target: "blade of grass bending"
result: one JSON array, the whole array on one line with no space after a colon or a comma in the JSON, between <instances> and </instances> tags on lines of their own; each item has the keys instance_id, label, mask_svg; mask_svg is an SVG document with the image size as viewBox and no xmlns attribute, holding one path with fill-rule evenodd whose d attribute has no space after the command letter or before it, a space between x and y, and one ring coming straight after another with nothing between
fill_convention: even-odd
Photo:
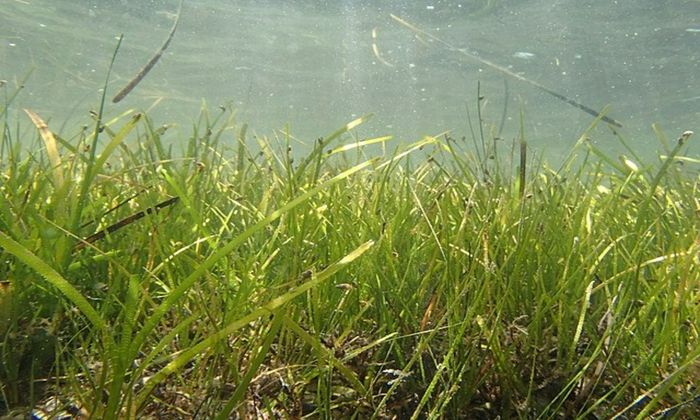
<instances>
[{"instance_id":1,"label":"blade of grass bending","mask_svg":"<svg viewBox=\"0 0 700 420\"><path fill-rule=\"evenodd\" d=\"M200 353L211 347L219 341L225 339L233 333L243 328L252 322L264 316L275 312L292 300L325 281L353 261L358 258L374 245L373 240L364 243L351 252L316 275L312 275L311 279L281 296L272 299L249 314L230 323L217 332L204 339L181 353L171 362L155 374L148 380L136 399L137 412L145 403L146 399L157 385L167 377L180 369Z\"/></svg>"},{"instance_id":2,"label":"blade of grass bending","mask_svg":"<svg viewBox=\"0 0 700 420\"><path fill-rule=\"evenodd\" d=\"M205 272L243 243L254 234L272 222L323 190L374 164L379 158L374 158L355 166L318 185L274 211L221 247L207 258L188 276L180 282L154 311L134 338L130 350L130 357L134 359L148 336L155 328L161 319L185 294Z\"/></svg>"},{"instance_id":3,"label":"blade of grass bending","mask_svg":"<svg viewBox=\"0 0 700 420\"><path fill-rule=\"evenodd\" d=\"M61 170L61 158L58 150L56 138L49 129L45 121L37 114L31 110L25 108L24 111L29 117L38 130L45 145L47 154L52 168L52 172L55 184L55 189L60 190L63 184L63 174Z\"/></svg>"},{"instance_id":4,"label":"blade of grass bending","mask_svg":"<svg viewBox=\"0 0 700 420\"><path fill-rule=\"evenodd\" d=\"M89 303L85 297L54 269L26 248L0 230L0 246L24 263L43 277L81 311L86 318L90 321L92 325L103 333L106 333L106 323ZM110 334L103 334L104 338Z\"/></svg>"},{"instance_id":5,"label":"blade of grass bending","mask_svg":"<svg viewBox=\"0 0 700 420\"><path fill-rule=\"evenodd\" d=\"M421 35L425 36L438 43L449 50L462 55L470 59L475 60L501 73L535 87L552 96L589 114L595 117L600 117L604 121L619 128L623 125L615 119L606 116L590 107L578 102L539 83L515 73L504 67L483 58L477 56L457 47L401 18L395 15L391 14L391 18L404 26Z\"/></svg>"},{"instance_id":6,"label":"blade of grass bending","mask_svg":"<svg viewBox=\"0 0 700 420\"><path fill-rule=\"evenodd\" d=\"M178 25L184 0L181 0L178 9L177 16L169 34L165 41L157 52L126 86L117 93L112 100L113 103L118 103L131 92L150 71L153 68L169 45L174 35Z\"/></svg>"}]
</instances>

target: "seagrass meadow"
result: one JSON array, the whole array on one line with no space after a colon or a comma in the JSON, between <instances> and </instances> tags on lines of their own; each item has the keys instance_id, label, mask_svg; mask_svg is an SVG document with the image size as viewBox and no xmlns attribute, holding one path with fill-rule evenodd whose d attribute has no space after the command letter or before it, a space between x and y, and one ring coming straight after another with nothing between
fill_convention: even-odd
<instances>
[{"instance_id":1,"label":"seagrass meadow","mask_svg":"<svg viewBox=\"0 0 700 420\"><path fill-rule=\"evenodd\" d=\"M590 418L700 417L700 261L700 162L686 151L695 138L688 132L667 137L657 128L660 151L657 159L642 158L629 146L626 156L610 156L596 148L594 126L572 142L571 153L553 167L529 154L524 130L512 145L492 139L488 121L474 121L474 139L455 139L445 132L399 145L390 137L361 138L355 131L368 117L359 118L315 141L299 157L291 150L296 140L282 132L269 138L250 136L228 108L206 110L194 121L183 151L175 151L161 140L167 128L134 111L116 117L102 107L83 128L59 133L37 113L12 108L14 93L6 84L0 139L0 412L4 416L57 416L60 412L76 418Z\"/></svg>"}]
</instances>

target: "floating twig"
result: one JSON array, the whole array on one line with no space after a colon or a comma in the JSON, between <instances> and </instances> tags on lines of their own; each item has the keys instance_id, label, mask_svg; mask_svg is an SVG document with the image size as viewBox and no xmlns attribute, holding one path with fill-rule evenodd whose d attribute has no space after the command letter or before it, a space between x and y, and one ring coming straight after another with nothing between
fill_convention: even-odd
<instances>
[{"instance_id":1,"label":"floating twig","mask_svg":"<svg viewBox=\"0 0 700 420\"><path fill-rule=\"evenodd\" d=\"M116 94L112 100L113 103L117 103L124 99L150 71L158 61L168 46L172 39L178 25L184 0L181 0L178 9L177 15L168 37L160 48L156 53L149 61L136 75L129 83Z\"/></svg>"},{"instance_id":2,"label":"floating twig","mask_svg":"<svg viewBox=\"0 0 700 420\"><path fill-rule=\"evenodd\" d=\"M458 48L436 36L395 15L391 14L391 18L407 28L440 44L449 50L462 55L470 59L475 60L489 67L506 75L535 87L564 102L577 108L614 126L618 127L622 127L621 123L614 119L601 114L601 113L564 95L554 91L539 83L524 77L488 60L482 58L470 53L463 49Z\"/></svg>"},{"instance_id":3,"label":"floating twig","mask_svg":"<svg viewBox=\"0 0 700 420\"><path fill-rule=\"evenodd\" d=\"M135 222L149 214L156 212L164 208L175 204L179 199L179 197L175 196L143 211L138 212L131 215L84 239L75 245L73 252L78 251L84 248L89 244L91 244L118 230Z\"/></svg>"}]
</instances>

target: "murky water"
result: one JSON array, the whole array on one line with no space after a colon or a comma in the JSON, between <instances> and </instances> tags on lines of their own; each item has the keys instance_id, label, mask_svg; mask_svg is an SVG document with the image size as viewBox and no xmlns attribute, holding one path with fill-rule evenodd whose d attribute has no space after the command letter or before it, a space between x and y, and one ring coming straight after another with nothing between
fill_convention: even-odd
<instances>
[{"instance_id":1,"label":"murky water","mask_svg":"<svg viewBox=\"0 0 700 420\"><path fill-rule=\"evenodd\" d=\"M498 72L460 51L488 60L597 110L609 104L611 116L624 124L622 132L641 153L659 148L649 125L657 122L672 139L688 128L700 133L700 0L461 0L408 1L332 0L281 1L185 0L179 28L171 45L152 71L122 103L107 106L107 115L116 116L130 108L149 109L158 123L176 123L180 128L169 133L169 141L176 142L187 133L204 100L214 110L218 104L231 103L238 109L238 121L249 123L253 131L265 136L285 126L300 140L310 142L360 115L374 113L373 120L359 131L362 136L393 134L405 142L449 130L454 137L469 136L466 108L476 120L477 84L482 96L482 118L498 128L505 109L506 117L501 135L507 142L518 135L520 110L524 111L526 136L534 148L554 158L568 149L593 117L521 81ZM12 110L29 107L51 122L52 129L71 128L87 120L89 110L97 108L101 88L119 33L125 34L109 86L109 98L125 85L159 48L168 33L179 1L0 0L0 77L11 87L34 69ZM424 35L420 36L391 18L393 13L450 44L450 49ZM605 124L595 131L594 138L605 149L616 142Z\"/></svg>"}]
</instances>

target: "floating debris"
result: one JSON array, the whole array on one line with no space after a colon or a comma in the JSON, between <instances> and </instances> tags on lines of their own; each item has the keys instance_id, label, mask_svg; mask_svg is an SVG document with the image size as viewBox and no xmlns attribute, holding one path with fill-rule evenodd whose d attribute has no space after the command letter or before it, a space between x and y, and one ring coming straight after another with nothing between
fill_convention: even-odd
<instances>
[{"instance_id":1,"label":"floating debris","mask_svg":"<svg viewBox=\"0 0 700 420\"><path fill-rule=\"evenodd\" d=\"M395 66L394 65L383 58L383 56L381 55L377 46L377 27L373 28L371 33L372 39L372 49L374 54L378 61L386 66L391 67Z\"/></svg>"},{"instance_id":2,"label":"floating debris","mask_svg":"<svg viewBox=\"0 0 700 420\"><path fill-rule=\"evenodd\" d=\"M164 43L156 53L149 61L126 86L119 91L112 100L113 103L118 103L132 91L156 64L168 46L174 35L177 28L184 0L181 0L178 9L177 16L169 34Z\"/></svg>"},{"instance_id":3,"label":"floating debris","mask_svg":"<svg viewBox=\"0 0 700 420\"><path fill-rule=\"evenodd\" d=\"M535 54L533 53L521 51L520 51L513 53L513 57L528 60L533 59L535 56Z\"/></svg>"},{"instance_id":4,"label":"floating debris","mask_svg":"<svg viewBox=\"0 0 700 420\"><path fill-rule=\"evenodd\" d=\"M623 127L620 122L596 110L555 91L539 83L525 77L495 63L477 56L463 49L460 49L438 37L395 15L390 14L391 18L402 25L408 28L415 33L422 35L438 44L442 45L447 51L451 51L459 54L469 59L477 61L490 68L503 74L528 84L564 102L616 127Z\"/></svg>"}]
</instances>

